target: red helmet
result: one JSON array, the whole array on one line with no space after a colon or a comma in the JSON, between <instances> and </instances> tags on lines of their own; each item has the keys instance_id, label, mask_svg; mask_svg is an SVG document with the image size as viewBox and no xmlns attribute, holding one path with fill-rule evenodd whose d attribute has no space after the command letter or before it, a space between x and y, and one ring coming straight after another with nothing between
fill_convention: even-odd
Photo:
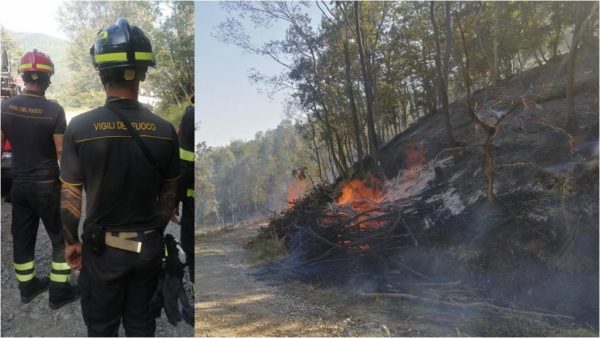
<instances>
[{"instance_id":1,"label":"red helmet","mask_svg":"<svg viewBox=\"0 0 600 338\"><path fill-rule=\"evenodd\" d=\"M51 77L54 73L54 65L50 57L34 48L33 50L24 54L21 59L18 69L18 73L31 72L41 72L46 73Z\"/></svg>"}]
</instances>

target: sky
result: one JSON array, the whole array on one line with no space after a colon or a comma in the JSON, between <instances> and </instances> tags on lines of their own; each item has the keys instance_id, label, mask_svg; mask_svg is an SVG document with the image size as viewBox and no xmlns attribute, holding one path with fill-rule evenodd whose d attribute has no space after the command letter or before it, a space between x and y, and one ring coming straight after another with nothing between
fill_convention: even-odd
<instances>
[{"instance_id":1,"label":"sky","mask_svg":"<svg viewBox=\"0 0 600 338\"><path fill-rule=\"evenodd\" d=\"M46 0L42 1L20 0L0 1L0 24L11 31L34 33L41 33L65 40L68 40L65 34L60 31L56 18L56 14L59 4L63 2L62 0ZM35 10L30 9L35 8Z\"/></svg>"},{"instance_id":2,"label":"sky","mask_svg":"<svg viewBox=\"0 0 600 338\"><path fill-rule=\"evenodd\" d=\"M195 46L196 122L200 121L200 126L196 133L196 143L204 141L210 146L223 146L234 140L251 140L257 132L275 128L283 118L285 93L275 94L271 100L266 93L259 93L257 86L251 83L248 78L249 69L253 68L270 75L280 73L284 68L268 57L245 53L239 47L226 45L213 37L216 27L232 15L222 8L219 2L197 2L195 7L196 27ZM287 26L283 24L276 24L270 30L258 29L251 29L246 32L257 42L283 38Z\"/></svg>"}]
</instances>

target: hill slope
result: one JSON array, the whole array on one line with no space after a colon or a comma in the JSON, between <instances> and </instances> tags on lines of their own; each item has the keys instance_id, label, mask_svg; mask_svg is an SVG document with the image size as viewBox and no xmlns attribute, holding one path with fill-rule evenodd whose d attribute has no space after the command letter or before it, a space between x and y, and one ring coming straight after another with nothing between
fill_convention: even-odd
<instances>
[{"instance_id":1,"label":"hill slope","mask_svg":"<svg viewBox=\"0 0 600 338\"><path fill-rule=\"evenodd\" d=\"M576 77L577 94L575 99L580 128L572 134L566 133L566 101L564 87L564 61L560 58L501 83L497 87L476 91L473 96L477 104L477 116L491 123L517 103L516 109L499 124L492 142L495 176L494 192L496 203L486 202L486 183L483 167L483 146L487 133L472 122L462 101L451 104L452 127L461 147L452 152L444 143L445 135L443 118L440 113L425 117L381 148L383 175L373 168L373 173L384 181L380 186L382 198L372 200L356 199L349 204L335 203L345 183L315 191L260 232L259 238L270 238L273 233L286 240L289 255L274 264L265 266L260 275L268 279L301 280L315 283L348 287L358 294L394 299L426 299L461 315L474 304L482 309L497 306L557 313L585 327L598 328L598 52L594 50L581 59ZM507 332L471 327L470 335L528 335L533 333L517 325ZM446 289L424 290L424 285L445 285ZM358 177L367 186L375 186L367 179ZM541 316L522 314L516 318ZM557 334L551 330L541 334Z\"/></svg>"}]
</instances>

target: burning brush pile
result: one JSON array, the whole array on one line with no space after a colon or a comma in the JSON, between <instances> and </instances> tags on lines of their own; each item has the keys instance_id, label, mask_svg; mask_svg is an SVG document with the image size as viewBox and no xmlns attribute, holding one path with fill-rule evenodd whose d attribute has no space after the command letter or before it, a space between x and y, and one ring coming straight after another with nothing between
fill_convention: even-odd
<instances>
[{"instance_id":1,"label":"burning brush pile","mask_svg":"<svg viewBox=\"0 0 600 338\"><path fill-rule=\"evenodd\" d=\"M519 313L517 309L547 309L568 315L547 313L529 310L522 313L537 318L556 318L570 321L576 318L597 327L597 293L588 286L597 284L597 262L587 254L597 248L597 226L595 236L584 224L563 234L565 211L583 207L592 219L597 216L593 204L595 195L588 191L597 185L597 174L581 171L574 180L572 189L583 192L567 204L561 204L563 194L541 186L539 178L520 178L531 173L524 170L512 172L514 185L505 185L493 205L487 202L477 183L470 178L479 172L480 164L476 157L468 154L458 163L451 156L438 160L442 151L431 160L410 161L414 154L407 152L406 168L389 180L369 176L329 185L317 185L258 233L250 244L273 239L283 241L287 250L284 258L262 265L256 272L257 277L271 281L299 280L319 285L346 286L360 295L409 299L455 308L473 309L496 313Z\"/></svg>"},{"instance_id":2,"label":"burning brush pile","mask_svg":"<svg viewBox=\"0 0 600 338\"><path fill-rule=\"evenodd\" d=\"M304 278L337 281L351 275L372 274L374 269L385 269L391 254L406 248L417 247L447 219L462 212L464 207L457 192L450 190L436 178L436 168L443 167L451 158L440 161L421 162L399 172L397 176L388 180L367 176L364 180L352 179L340 188L335 185L318 185L279 217L272 220L269 227L262 229L257 239L266 239L274 236L285 240L289 255L278 267Z\"/></svg>"}]
</instances>

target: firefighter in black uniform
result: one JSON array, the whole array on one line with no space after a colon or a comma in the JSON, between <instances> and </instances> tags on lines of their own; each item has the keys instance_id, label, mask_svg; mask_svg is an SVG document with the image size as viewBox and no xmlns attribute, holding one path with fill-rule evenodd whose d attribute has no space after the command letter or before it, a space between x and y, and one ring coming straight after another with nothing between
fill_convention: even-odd
<instances>
[{"instance_id":1,"label":"firefighter in black uniform","mask_svg":"<svg viewBox=\"0 0 600 338\"><path fill-rule=\"evenodd\" d=\"M194 284L194 210L195 206L194 199L194 163L195 159L194 146L194 97L192 97L192 105L187 108L182 118L179 130L179 150L181 169L178 193L178 200L182 202L182 213L180 221L180 237L181 245L186 254L186 265L188 265L190 280Z\"/></svg>"},{"instance_id":2,"label":"firefighter in black uniform","mask_svg":"<svg viewBox=\"0 0 600 338\"><path fill-rule=\"evenodd\" d=\"M71 271L65 260L63 235L59 209L60 198L59 167L58 162L61 156L64 132L66 124L64 109L57 103L46 99L44 95L50 84L50 78L54 73L54 65L48 56L35 49L23 55L18 69L22 76L26 88L23 94L2 102L1 108L2 118L2 147L7 139L12 143L13 163L11 170L13 185L11 192L12 206L12 218L11 231L13 238L14 267L19 285L21 300L24 304L30 302L35 296L49 288L49 304L52 309L56 309L79 298L78 289L69 283ZM52 243L52 259L50 277L37 278L35 272L34 256L37 233L40 219L43 223Z\"/></svg>"},{"instance_id":3,"label":"firefighter in black uniform","mask_svg":"<svg viewBox=\"0 0 600 338\"><path fill-rule=\"evenodd\" d=\"M140 82L144 80L149 66L156 66L150 41L141 29L120 18L115 24L102 29L90 51L93 63L98 71L107 96L105 105L73 118L65 132L63 160L61 166L61 211L65 228L66 254L68 264L82 271L79 278L82 312L89 336L116 336L122 320L126 336L153 336L156 328L155 313L149 312L149 302L156 289L163 251L162 232L168 223L176 201L179 149L176 131L171 124L156 115L137 101ZM86 216L83 227L83 245L79 240L77 228L81 211L81 196L82 186L86 193Z\"/></svg>"}]
</instances>

